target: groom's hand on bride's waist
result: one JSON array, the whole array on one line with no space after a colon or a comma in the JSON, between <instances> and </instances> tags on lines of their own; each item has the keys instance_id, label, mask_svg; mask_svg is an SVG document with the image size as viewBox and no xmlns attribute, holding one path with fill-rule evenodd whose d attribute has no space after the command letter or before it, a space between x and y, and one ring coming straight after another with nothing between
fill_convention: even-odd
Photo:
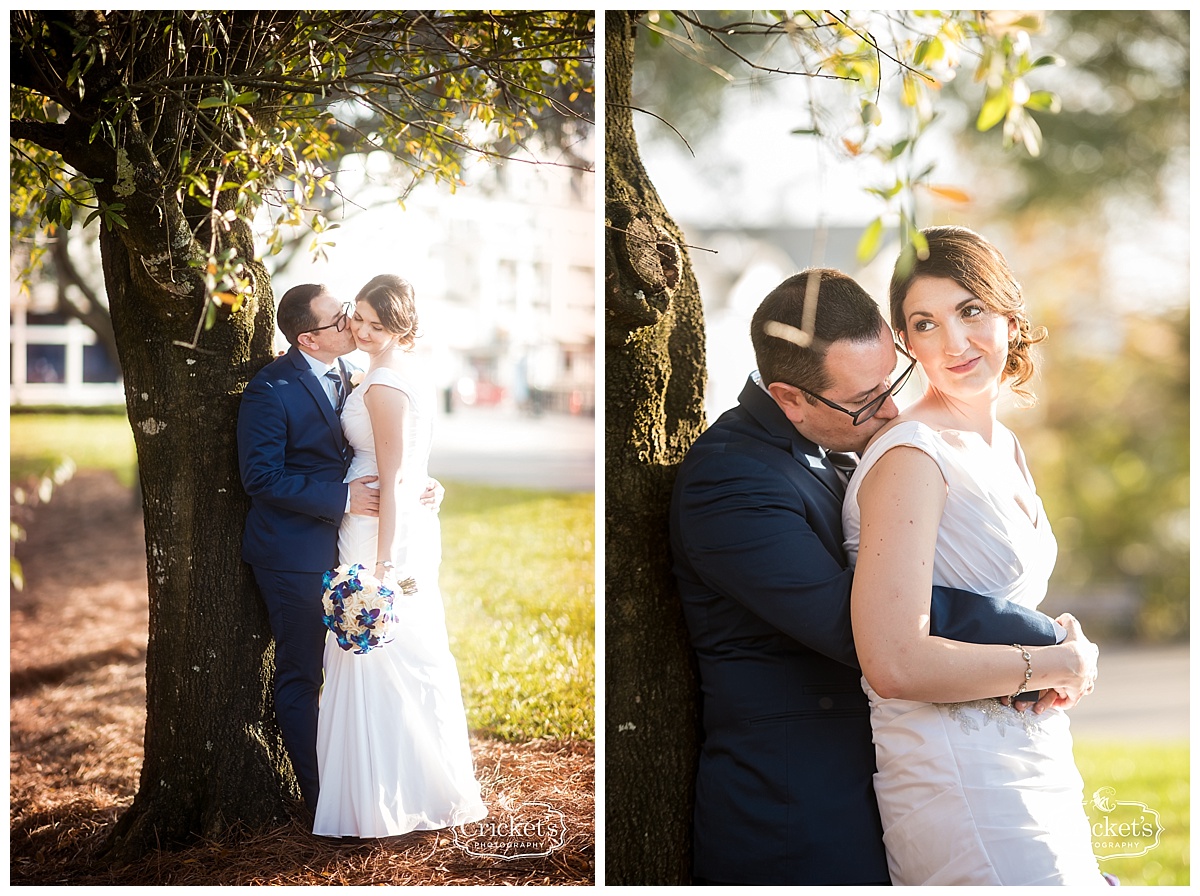
<instances>
[{"instance_id":1,"label":"groom's hand on bride's waist","mask_svg":"<svg viewBox=\"0 0 1200 896\"><path fill-rule=\"evenodd\" d=\"M378 476L364 476L349 482L349 494L350 504L348 512L352 514L368 516L378 516L379 510L379 487L372 487L368 484L378 481Z\"/></svg>"}]
</instances>

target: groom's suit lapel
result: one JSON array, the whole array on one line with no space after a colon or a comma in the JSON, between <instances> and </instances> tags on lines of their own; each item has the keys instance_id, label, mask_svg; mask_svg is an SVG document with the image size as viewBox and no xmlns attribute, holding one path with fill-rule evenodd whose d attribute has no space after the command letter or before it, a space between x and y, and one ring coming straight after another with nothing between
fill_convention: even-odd
<instances>
[{"instance_id":1,"label":"groom's suit lapel","mask_svg":"<svg viewBox=\"0 0 1200 896\"><path fill-rule=\"evenodd\" d=\"M316 403L322 416L334 435L339 447L344 447L344 438L339 418L322 384L303 354L299 349L292 347L288 353L290 359L298 374L298 380L306 389Z\"/></svg>"},{"instance_id":2,"label":"groom's suit lapel","mask_svg":"<svg viewBox=\"0 0 1200 896\"><path fill-rule=\"evenodd\" d=\"M801 435L772 398L750 378L739 397L739 402L756 422L782 447L786 446L796 461L807 470L840 501L845 497L845 487L839 474L830 461L824 457L824 450L808 439Z\"/></svg>"}]
</instances>

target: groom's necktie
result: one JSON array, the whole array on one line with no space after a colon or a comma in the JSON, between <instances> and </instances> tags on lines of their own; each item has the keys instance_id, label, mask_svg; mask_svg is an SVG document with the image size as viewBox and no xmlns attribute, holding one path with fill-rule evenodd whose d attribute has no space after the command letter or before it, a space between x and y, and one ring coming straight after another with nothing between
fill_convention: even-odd
<instances>
[{"instance_id":1,"label":"groom's necktie","mask_svg":"<svg viewBox=\"0 0 1200 896\"><path fill-rule=\"evenodd\" d=\"M826 452L825 457L832 465L838 473L844 483L848 483L854 472L857 466L857 460L853 455L839 452Z\"/></svg>"},{"instance_id":2,"label":"groom's necktie","mask_svg":"<svg viewBox=\"0 0 1200 896\"><path fill-rule=\"evenodd\" d=\"M333 381L336 398L334 405L336 412L340 414L343 407L346 395L345 386L339 371L336 367L329 370L325 373L325 377Z\"/></svg>"}]
</instances>

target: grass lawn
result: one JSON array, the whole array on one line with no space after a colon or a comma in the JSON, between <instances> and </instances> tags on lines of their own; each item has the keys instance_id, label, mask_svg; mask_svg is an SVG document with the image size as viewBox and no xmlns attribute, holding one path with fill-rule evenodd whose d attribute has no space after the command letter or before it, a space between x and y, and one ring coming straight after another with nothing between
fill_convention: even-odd
<instances>
[{"instance_id":1,"label":"grass lawn","mask_svg":"<svg viewBox=\"0 0 1200 896\"><path fill-rule=\"evenodd\" d=\"M442 509L443 559L441 580L452 650L458 662L470 727L507 739L545 738L594 740L595 645L594 640L594 495L494 488L448 483Z\"/></svg>"},{"instance_id":2,"label":"grass lawn","mask_svg":"<svg viewBox=\"0 0 1200 896\"><path fill-rule=\"evenodd\" d=\"M112 469L124 485L132 486L136 478L136 457L132 431L122 408L118 413L10 413L10 474L12 483L18 483L29 477L38 477L48 473L69 457L78 469Z\"/></svg>"},{"instance_id":3,"label":"grass lawn","mask_svg":"<svg viewBox=\"0 0 1200 896\"><path fill-rule=\"evenodd\" d=\"M458 664L470 729L508 740L546 739L595 739L594 546L594 495L495 488L449 482L442 510L443 546L442 585L451 645ZM79 469L110 469L128 486L137 476L132 434L124 414L10 414L10 471L14 482L48 473L69 456Z\"/></svg>"},{"instance_id":4,"label":"grass lawn","mask_svg":"<svg viewBox=\"0 0 1200 896\"><path fill-rule=\"evenodd\" d=\"M1077 739L1073 753L1085 782L1084 792L1098 856L1113 855L1100 861L1101 870L1115 874L1125 886L1161 885L1168 886L1187 886L1190 882L1190 854L1189 745L1185 742L1159 744L1129 741L1097 742ZM1158 842L1140 856L1114 857L1119 853L1138 852L1143 843L1153 843L1147 838L1127 839L1104 837L1106 814L1110 830L1122 823L1153 824L1155 811L1162 829ZM1107 813L1092 804L1093 794L1101 788L1112 788L1113 811ZM1135 843L1132 847L1108 846L1116 843Z\"/></svg>"}]
</instances>

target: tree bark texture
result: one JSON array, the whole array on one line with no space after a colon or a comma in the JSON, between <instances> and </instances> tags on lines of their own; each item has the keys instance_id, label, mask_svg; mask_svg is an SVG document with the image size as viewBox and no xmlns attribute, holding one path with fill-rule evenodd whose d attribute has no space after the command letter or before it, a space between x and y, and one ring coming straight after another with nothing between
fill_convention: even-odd
<instances>
[{"instance_id":1,"label":"tree bark texture","mask_svg":"<svg viewBox=\"0 0 1200 896\"><path fill-rule=\"evenodd\" d=\"M240 541L249 501L241 488L236 449L236 422L240 393L255 369L270 358L274 314L268 278L260 267L257 295L235 314L201 335L195 349L177 344L191 342L206 300L202 291L179 297L163 291L119 233L103 232L101 242L105 278L124 375L127 410L137 449L145 522L149 600L145 752L138 794L109 839L109 854L115 859L132 859L152 849L217 836L237 822L259 830L286 818L284 794L297 792L273 712L273 649L268 621L249 568L240 559Z\"/></svg>"},{"instance_id":2,"label":"tree bark texture","mask_svg":"<svg viewBox=\"0 0 1200 896\"><path fill-rule=\"evenodd\" d=\"M217 235L220 248L234 247L253 272L254 289L239 310L221 312L211 330L197 330L209 301L202 273L211 236L209 212L178 194L161 160L171 157L176 138L165 125L171 118L155 108L122 119L114 146L89 134L90 124L107 116L106 89L130 74L109 54L88 71L88 91L67 97L72 113L61 123L22 125L19 135L60 153L69 166L96 182L99 201L119 205L126 226L102 222L100 240L104 278L137 454L145 522L148 579L147 722L139 792L110 835L105 856L116 861L131 861L151 850L218 836L236 825L263 830L286 818L286 797L299 794L275 719L272 694L273 648L267 617L250 570L241 560L241 537L249 502L241 487L236 448L236 422L240 396L249 378L273 356L274 307L268 273L255 256L251 233L239 222ZM71 34L97 28L100 12L62 12L46 38L53 44L43 55L66 60L74 53ZM61 95L61 85L37 80L47 70L34 59L24 77L47 96ZM131 63L153 68L156 44Z\"/></svg>"},{"instance_id":3,"label":"tree bark texture","mask_svg":"<svg viewBox=\"0 0 1200 896\"><path fill-rule=\"evenodd\" d=\"M606 712L605 781L606 882L610 884L673 884L690 882L690 837L697 744L697 692L692 655L671 570L667 514L676 467L704 425L704 332L700 298L678 228L669 217L641 163L633 127L631 93L636 13L612 10L606 14L605 463L605 650Z\"/></svg>"}]
</instances>

